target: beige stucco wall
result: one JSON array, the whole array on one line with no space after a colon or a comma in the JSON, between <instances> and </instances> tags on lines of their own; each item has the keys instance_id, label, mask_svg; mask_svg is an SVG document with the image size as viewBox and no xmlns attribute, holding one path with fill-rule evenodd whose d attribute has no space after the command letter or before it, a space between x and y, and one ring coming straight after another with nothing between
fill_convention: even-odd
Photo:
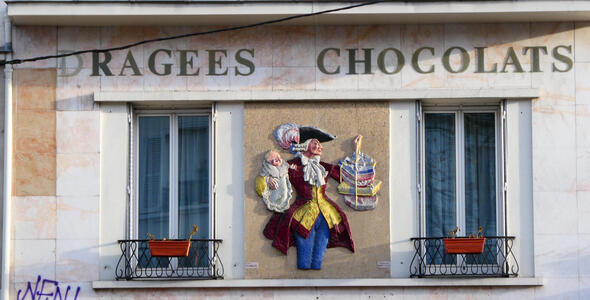
<instances>
[{"instance_id":1,"label":"beige stucco wall","mask_svg":"<svg viewBox=\"0 0 590 300\"><path fill-rule=\"evenodd\" d=\"M388 168L389 138L389 105L385 102L329 102L327 103L247 103L244 108L244 124L245 206L245 240L246 262L258 262L258 269L246 269L246 278L375 278L389 276L389 269L377 269L377 261L389 261L389 172ZM344 202L343 196L336 192L337 181L329 179L327 191L328 196L339 205L348 218L356 252L352 254L348 249L340 248L327 249L321 271L299 271L296 266L296 248L291 248L287 257L271 246L272 241L265 238L262 232L272 213L267 210L260 197L254 192L254 181L260 170L264 155L270 149L278 149L285 160L293 159L293 155L281 149L273 135L274 131L278 125L291 122L301 125L312 125L327 131L338 137L334 141L323 143L324 149L322 161L337 164L338 160L351 155L355 149L352 141L357 134L364 135L362 151L370 155L378 162L376 179L383 181L383 187L379 194L379 204L375 210L358 212L348 207ZM296 196L294 192L293 202Z\"/></svg>"}]
</instances>

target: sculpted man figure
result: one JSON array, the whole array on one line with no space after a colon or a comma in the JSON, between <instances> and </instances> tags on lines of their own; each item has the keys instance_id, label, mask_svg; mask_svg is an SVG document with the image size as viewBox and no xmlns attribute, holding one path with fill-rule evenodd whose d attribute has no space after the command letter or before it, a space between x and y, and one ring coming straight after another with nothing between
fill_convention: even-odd
<instances>
[{"instance_id":1,"label":"sculpted man figure","mask_svg":"<svg viewBox=\"0 0 590 300\"><path fill-rule=\"evenodd\" d=\"M313 269L320 270L326 248L335 247L345 247L354 253L354 245L346 215L325 193L326 183L329 177L339 181L340 171L339 166L320 161L323 149L322 142L327 142L333 140L335 136L314 127L298 127L299 135L292 135L294 124L282 124L277 130L276 135L281 145L291 144L290 148L296 152L296 157L288 162L289 168L288 172L289 180L297 193L297 198L287 211L283 213L275 213L265 227L264 235L273 241L273 246L285 254L290 246L297 245L297 260L298 268L304 270ZM283 132L287 139L291 139L293 143L284 143ZM291 128L281 128L285 125L289 125ZM299 140L305 141L298 145Z\"/></svg>"}]
</instances>

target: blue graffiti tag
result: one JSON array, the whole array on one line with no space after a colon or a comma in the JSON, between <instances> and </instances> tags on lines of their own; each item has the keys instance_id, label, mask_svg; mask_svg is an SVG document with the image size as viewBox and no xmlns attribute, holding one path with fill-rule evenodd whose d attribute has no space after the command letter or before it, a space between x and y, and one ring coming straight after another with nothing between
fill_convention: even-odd
<instances>
[{"instance_id":1,"label":"blue graffiti tag","mask_svg":"<svg viewBox=\"0 0 590 300\"><path fill-rule=\"evenodd\" d=\"M60 289L58 281L51 280L47 279L42 279L41 274L37 278L34 289L33 289L30 280L27 284L27 287L21 299L22 290L19 289L17 293L17 300L23 300L27 299L34 300L41 300L44 295L46 297L42 300L48 300L51 299L50 296L53 296L52 300L67 300L71 289L73 294L73 289L68 285L64 295L62 295L62 291ZM79 294L81 288L78 285L73 299L76 300ZM56 290L49 292L45 290L50 289L54 286Z\"/></svg>"}]
</instances>

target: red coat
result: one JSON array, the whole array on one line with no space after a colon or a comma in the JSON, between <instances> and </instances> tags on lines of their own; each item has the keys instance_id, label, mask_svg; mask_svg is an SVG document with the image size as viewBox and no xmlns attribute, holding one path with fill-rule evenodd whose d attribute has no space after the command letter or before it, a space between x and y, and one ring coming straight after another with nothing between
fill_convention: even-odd
<instances>
[{"instance_id":1,"label":"red coat","mask_svg":"<svg viewBox=\"0 0 590 300\"><path fill-rule=\"evenodd\" d=\"M295 245L295 241L294 234L298 234L303 237L307 238L309 231L292 217L296 210L308 201L312 199L312 186L308 183L304 181L303 172L303 166L299 157L288 161L290 167L288 172L290 181L292 185L297 192L298 196L295 201L285 213L274 213L264 229L264 235L273 241L272 245L286 255L289 247ZM322 185L321 190L324 197L338 212L342 218L341 222L330 229L330 236L328 248L335 247L344 247L354 252L354 244L351 236L349 224L346 216L336 203L329 199L325 193L325 185ZM340 180L340 166L321 162L320 163L328 173L325 179L326 183L329 176L338 181Z\"/></svg>"}]
</instances>

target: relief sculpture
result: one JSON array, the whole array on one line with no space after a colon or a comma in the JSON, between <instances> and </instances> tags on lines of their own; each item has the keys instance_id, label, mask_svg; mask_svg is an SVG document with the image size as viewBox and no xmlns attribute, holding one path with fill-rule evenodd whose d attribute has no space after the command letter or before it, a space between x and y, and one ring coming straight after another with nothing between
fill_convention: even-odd
<instances>
[{"instance_id":1,"label":"relief sculpture","mask_svg":"<svg viewBox=\"0 0 590 300\"><path fill-rule=\"evenodd\" d=\"M273 241L271 245L286 255L290 246L297 246L297 267L302 270L320 270L326 249L333 247L344 247L354 253L354 244L346 214L334 201L327 196L325 190L329 177L341 184L348 185L348 190L340 193L352 195L353 202L365 201L367 196L359 192L371 189L368 196L375 200L377 188L364 186L357 188L355 180L341 181L343 174L340 164L333 164L321 161L323 144L334 140L335 136L321 129L311 126L299 126L293 123L279 125L274 134L281 148L294 154L294 158L285 163L277 151L272 150L267 153L263 162L263 168L256 180L256 191L262 198L268 209L274 212L264 230L264 236ZM354 140L355 147L358 151L362 137L358 135ZM362 205L347 204L358 210L370 209ZM298 194L290 205L292 189ZM353 164L360 163L356 158L361 154L355 152ZM353 165L352 170L356 170Z\"/></svg>"}]
</instances>

